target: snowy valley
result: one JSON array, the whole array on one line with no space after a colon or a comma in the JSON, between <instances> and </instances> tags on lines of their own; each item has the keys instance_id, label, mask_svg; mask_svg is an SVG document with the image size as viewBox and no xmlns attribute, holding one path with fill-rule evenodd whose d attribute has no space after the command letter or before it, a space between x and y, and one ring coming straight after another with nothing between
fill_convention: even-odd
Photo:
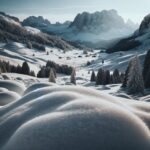
<instances>
[{"instance_id":1,"label":"snowy valley","mask_svg":"<svg viewBox=\"0 0 150 150\"><path fill-rule=\"evenodd\" d=\"M125 22L121 16L114 10L104 11L92 13L84 12L77 15L73 22L68 21L62 24L60 23L53 24L48 20L41 17L29 17L22 22L17 18L0 12L0 149L3 150L104 150L150 150L150 60L150 39L150 15L146 16L139 27L130 21Z\"/></svg>"}]
</instances>

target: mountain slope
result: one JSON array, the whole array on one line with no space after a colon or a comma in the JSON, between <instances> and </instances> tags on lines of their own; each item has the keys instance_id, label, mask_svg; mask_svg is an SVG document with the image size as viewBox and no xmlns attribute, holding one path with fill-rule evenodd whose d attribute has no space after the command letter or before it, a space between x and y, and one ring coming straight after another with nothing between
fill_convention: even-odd
<instances>
[{"instance_id":1,"label":"mountain slope","mask_svg":"<svg viewBox=\"0 0 150 150\"><path fill-rule=\"evenodd\" d=\"M13 18L2 14L0 14L0 41L3 42L13 41L22 43L26 44L30 42L33 45L41 45L45 46L46 45L52 47L56 47L62 49L72 49L72 46L68 43L57 36L53 36L40 32L35 34L29 31L29 27L28 29L22 26L20 22Z\"/></svg>"},{"instance_id":2,"label":"mountain slope","mask_svg":"<svg viewBox=\"0 0 150 150\"><path fill-rule=\"evenodd\" d=\"M141 23L141 24L138 30L134 32L134 34L127 38L121 40L115 45L107 50L108 53L110 53L118 51L122 51L135 50L133 49L137 50L141 49L146 50L150 48L150 14L146 16Z\"/></svg>"}]
</instances>

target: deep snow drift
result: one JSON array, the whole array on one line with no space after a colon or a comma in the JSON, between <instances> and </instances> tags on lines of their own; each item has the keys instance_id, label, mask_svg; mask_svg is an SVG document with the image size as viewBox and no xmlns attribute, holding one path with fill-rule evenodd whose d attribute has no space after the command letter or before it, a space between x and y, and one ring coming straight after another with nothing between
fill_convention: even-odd
<instances>
[{"instance_id":1,"label":"deep snow drift","mask_svg":"<svg viewBox=\"0 0 150 150\"><path fill-rule=\"evenodd\" d=\"M128 150L132 149L141 150L150 150L150 132L149 130L150 126L149 121L150 123L150 105L149 103L114 97L106 94L105 93L88 88L84 88L79 86L56 86L51 84L48 86L42 83L37 83L37 89L35 84L25 90L30 94L25 94L21 99L4 106L0 108L0 149L5 150L34 150L32 149L41 150L46 150L50 149L55 150L63 150L61 149L70 150L113 150L111 149L120 150Z\"/></svg>"}]
</instances>

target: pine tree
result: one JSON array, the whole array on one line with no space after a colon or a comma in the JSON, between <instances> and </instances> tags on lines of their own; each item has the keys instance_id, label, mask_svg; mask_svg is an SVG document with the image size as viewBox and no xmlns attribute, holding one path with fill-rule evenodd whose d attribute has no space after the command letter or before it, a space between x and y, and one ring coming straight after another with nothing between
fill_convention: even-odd
<instances>
[{"instance_id":1,"label":"pine tree","mask_svg":"<svg viewBox=\"0 0 150 150\"><path fill-rule=\"evenodd\" d=\"M146 55L144 62L143 73L144 82L145 88L150 88L150 50L149 50Z\"/></svg>"},{"instance_id":2,"label":"pine tree","mask_svg":"<svg viewBox=\"0 0 150 150\"><path fill-rule=\"evenodd\" d=\"M6 65L5 64L7 72L11 72L11 70L9 62L5 63Z\"/></svg>"},{"instance_id":3,"label":"pine tree","mask_svg":"<svg viewBox=\"0 0 150 150\"><path fill-rule=\"evenodd\" d=\"M96 80L96 76L94 71L93 69L91 76L91 82L95 82Z\"/></svg>"},{"instance_id":4,"label":"pine tree","mask_svg":"<svg viewBox=\"0 0 150 150\"><path fill-rule=\"evenodd\" d=\"M121 82L120 77L119 70L117 69L115 69L113 73L113 75L114 83L117 84Z\"/></svg>"},{"instance_id":5,"label":"pine tree","mask_svg":"<svg viewBox=\"0 0 150 150\"><path fill-rule=\"evenodd\" d=\"M149 50L146 55L145 57L143 70L143 74L144 82L146 80L148 72L149 72L150 66L150 50Z\"/></svg>"},{"instance_id":6,"label":"pine tree","mask_svg":"<svg viewBox=\"0 0 150 150\"><path fill-rule=\"evenodd\" d=\"M16 73L20 73L21 75L22 71L22 68L19 64L16 69Z\"/></svg>"},{"instance_id":7,"label":"pine tree","mask_svg":"<svg viewBox=\"0 0 150 150\"><path fill-rule=\"evenodd\" d=\"M70 81L72 84L76 85L76 72L74 68L72 71L72 72L71 76Z\"/></svg>"},{"instance_id":8,"label":"pine tree","mask_svg":"<svg viewBox=\"0 0 150 150\"><path fill-rule=\"evenodd\" d=\"M107 69L105 73L106 79L106 83L104 84L108 85L106 84L111 84L111 80L110 71L108 70Z\"/></svg>"},{"instance_id":9,"label":"pine tree","mask_svg":"<svg viewBox=\"0 0 150 150\"><path fill-rule=\"evenodd\" d=\"M36 72L32 71L30 73L31 76L35 77L35 73Z\"/></svg>"},{"instance_id":10,"label":"pine tree","mask_svg":"<svg viewBox=\"0 0 150 150\"><path fill-rule=\"evenodd\" d=\"M132 64L132 60L131 60L128 65L127 69L126 69L123 82L122 87L125 88L127 87L127 83L129 75L129 72L131 68Z\"/></svg>"},{"instance_id":11,"label":"pine tree","mask_svg":"<svg viewBox=\"0 0 150 150\"><path fill-rule=\"evenodd\" d=\"M135 94L139 93L144 94L144 83L142 74L140 62L138 56L136 56L136 57L132 59L130 71L129 69L129 75L127 83L127 89L130 95L131 94Z\"/></svg>"},{"instance_id":12,"label":"pine tree","mask_svg":"<svg viewBox=\"0 0 150 150\"><path fill-rule=\"evenodd\" d=\"M97 74L96 81L96 85L104 85L105 81L105 73L103 69L99 69Z\"/></svg>"},{"instance_id":13,"label":"pine tree","mask_svg":"<svg viewBox=\"0 0 150 150\"><path fill-rule=\"evenodd\" d=\"M51 82L56 83L55 76L52 68L50 69L49 82Z\"/></svg>"},{"instance_id":14,"label":"pine tree","mask_svg":"<svg viewBox=\"0 0 150 150\"><path fill-rule=\"evenodd\" d=\"M22 66L22 74L30 75L30 69L27 62L24 62Z\"/></svg>"},{"instance_id":15,"label":"pine tree","mask_svg":"<svg viewBox=\"0 0 150 150\"><path fill-rule=\"evenodd\" d=\"M122 84L124 82L125 74L123 73L121 73L120 78Z\"/></svg>"}]
</instances>

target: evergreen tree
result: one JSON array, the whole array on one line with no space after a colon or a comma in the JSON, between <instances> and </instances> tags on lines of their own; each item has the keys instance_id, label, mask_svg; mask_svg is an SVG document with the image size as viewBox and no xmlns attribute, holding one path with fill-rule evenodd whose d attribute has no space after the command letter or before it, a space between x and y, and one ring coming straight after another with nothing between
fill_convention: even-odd
<instances>
[{"instance_id":1,"label":"evergreen tree","mask_svg":"<svg viewBox=\"0 0 150 150\"><path fill-rule=\"evenodd\" d=\"M36 72L32 71L30 73L31 76L35 77L35 73Z\"/></svg>"},{"instance_id":2,"label":"evergreen tree","mask_svg":"<svg viewBox=\"0 0 150 150\"><path fill-rule=\"evenodd\" d=\"M124 82L125 74L123 73L121 73L120 78L122 84Z\"/></svg>"},{"instance_id":3,"label":"evergreen tree","mask_svg":"<svg viewBox=\"0 0 150 150\"><path fill-rule=\"evenodd\" d=\"M9 62L5 63L6 65L5 64L7 72L11 72L11 67Z\"/></svg>"},{"instance_id":4,"label":"evergreen tree","mask_svg":"<svg viewBox=\"0 0 150 150\"><path fill-rule=\"evenodd\" d=\"M111 80L110 71L108 70L107 69L105 73L106 79L106 83L104 84L108 85L106 84L111 84Z\"/></svg>"},{"instance_id":5,"label":"evergreen tree","mask_svg":"<svg viewBox=\"0 0 150 150\"><path fill-rule=\"evenodd\" d=\"M145 88L150 88L150 50L149 50L146 55L144 62L143 71L143 75Z\"/></svg>"},{"instance_id":6,"label":"evergreen tree","mask_svg":"<svg viewBox=\"0 0 150 150\"><path fill-rule=\"evenodd\" d=\"M94 71L93 69L91 76L91 82L95 82L96 80L96 76Z\"/></svg>"},{"instance_id":7,"label":"evergreen tree","mask_svg":"<svg viewBox=\"0 0 150 150\"><path fill-rule=\"evenodd\" d=\"M117 84L121 82L120 77L119 70L117 69L115 69L113 73L113 79L115 84Z\"/></svg>"},{"instance_id":8,"label":"evergreen tree","mask_svg":"<svg viewBox=\"0 0 150 150\"><path fill-rule=\"evenodd\" d=\"M114 84L114 82L113 75L110 75L110 83L113 84Z\"/></svg>"},{"instance_id":9,"label":"evergreen tree","mask_svg":"<svg viewBox=\"0 0 150 150\"><path fill-rule=\"evenodd\" d=\"M123 82L122 87L125 88L127 87L127 83L129 75L129 72L131 68L132 60L131 60L128 65L127 69L126 69Z\"/></svg>"},{"instance_id":10,"label":"evergreen tree","mask_svg":"<svg viewBox=\"0 0 150 150\"><path fill-rule=\"evenodd\" d=\"M150 51L149 49L145 57L143 71L143 76L145 82L146 80L148 72L149 74L150 64Z\"/></svg>"},{"instance_id":11,"label":"evergreen tree","mask_svg":"<svg viewBox=\"0 0 150 150\"><path fill-rule=\"evenodd\" d=\"M49 82L51 82L56 83L55 76L52 68L50 69Z\"/></svg>"},{"instance_id":12,"label":"evergreen tree","mask_svg":"<svg viewBox=\"0 0 150 150\"><path fill-rule=\"evenodd\" d=\"M105 81L105 73L103 69L99 69L97 74L96 81L96 85L104 85Z\"/></svg>"},{"instance_id":13,"label":"evergreen tree","mask_svg":"<svg viewBox=\"0 0 150 150\"><path fill-rule=\"evenodd\" d=\"M144 94L144 83L141 69L140 62L138 56L136 56L136 57L132 59L131 68L129 71L129 75L127 83L127 89L129 93L130 94L135 94L139 93Z\"/></svg>"},{"instance_id":14,"label":"evergreen tree","mask_svg":"<svg viewBox=\"0 0 150 150\"><path fill-rule=\"evenodd\" d=\"M19 64L16 69L16 73L20 73L21 75L22 71L22 68Z\"/></svg>"},{"instance_id":15,"label":"evergreen tree","mask_svg":"<svg viewBox=\"0 0 150 150\"><path fill-rule=\"evenodd\" d=\"M22 74L30 75L30 69L27 62L24 62L22 66Z\"/></svg>"},{"instance_id":16,"label":"evergreen tree","mask_svg":"<svg viewBox=\"0 0 150 150\"><path fill-rule=\"evenodd\" d=\"M145 84L145 88L150 88L150 68L147 74L147 76L144 83Z\"/></svg>"},{"instance_id":17,"label":"evergreen tree","mask_svg":"<svg viewBox=\"0 0 150 150\"><path fill-rule=\"evenodd\" d=\"M72 71L72 72L71 76L70 81L72 84L76 85L76 72L74 68Z\"/></svg>"}]
</instances>

